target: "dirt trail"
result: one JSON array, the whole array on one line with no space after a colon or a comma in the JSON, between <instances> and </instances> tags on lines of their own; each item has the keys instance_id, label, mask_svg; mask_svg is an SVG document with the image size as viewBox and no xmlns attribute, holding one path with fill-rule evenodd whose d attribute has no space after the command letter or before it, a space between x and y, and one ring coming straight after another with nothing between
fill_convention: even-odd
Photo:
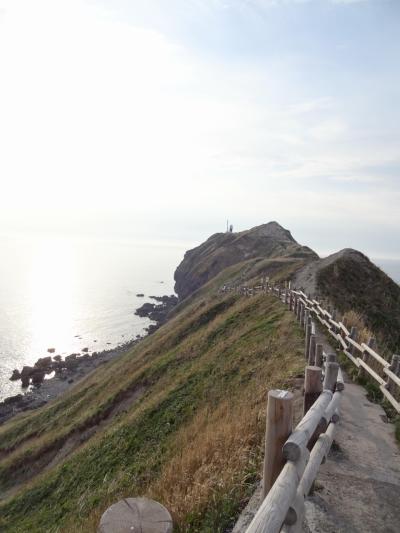
<instances>
[{"instance_id":1,"label":"dirt trail","mask_svg":"<svg viewBox=\"0 0 400 533\"><path fill-rule=\"evenodd\" d=\"M400 516L400 448L395 440L393 424L388 423L385 413L379 405L371 403L366 397L365 389L351 382L345 377L346 383L341 406L341 418L335 433L334 442L326 463L321 466L316 480L314 493L306 499L306 513L303 528L303 533L395 533L399 532ZM234 533L245 533L260 504L260 489L258 489L233 530ZM332 353L336 351L328 344L324 335L318 334L319 342L323 342L325 352Z\"/></svg>"}]
</instances>

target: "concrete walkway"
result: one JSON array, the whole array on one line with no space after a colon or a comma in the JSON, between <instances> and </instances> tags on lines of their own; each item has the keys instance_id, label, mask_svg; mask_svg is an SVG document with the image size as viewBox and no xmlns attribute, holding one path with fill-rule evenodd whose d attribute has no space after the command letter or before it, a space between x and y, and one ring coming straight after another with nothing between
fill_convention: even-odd
<instances>
[{"instance_id":1,"label":"concrete walkway","mask_svg":"<svg viewBox=\"0 0 400 533\"><path fill-rule=\"evenodd\" d=\"M393 425L387 422L386 415L381 407L368 401L364 389L345 378L346 384L341 407L341 419L334 436L335 442L327 461L320 469L316 482L314 494L306 501L306 518L307 526L304 530L318 533L367 533L371 532L397 533L400 529L400 449L395 439Z\"/></svg>"},{"instance_id":2,"label":"concrete walkway","mask_svg":"<svg viewBox=\"0 0 400 533\"><path fill-rule=\"evenodd\" d=\"M400 531L400 448L395 439L393 424L388 423L385 413L379 405L371 403L366 397L366 390L345 378L346 383L341 406L341 418L335 433L334 443L326 463L321 466L316 482L314 494L306 500L306 524L305 531L314 533L377 533L396 533ZM318 335L326 352L334 352L323 335Z\"/></svg>"},{"instance_id":3,"label":"concrete walkway","mask_svg":"<svg viewBox=\"0 0 400 533\"><path fill-rule=\"evenodd\" d=\"M326 463L322 465L316 480L314 493L306 499L306 513L303 531L309 533L398 533L400 529L400 448L395 439L393 424L388 423L383 408L367 400L365 389L349 381L345 376L346 383L341 406L341 418L336 430L333 445ZM260 490L258 490L233 530L236 533L244 533L260 503ZM335 352L323 335L318 335L318 342L323 342L326 353Z\"/></svg>"}]
</instances>

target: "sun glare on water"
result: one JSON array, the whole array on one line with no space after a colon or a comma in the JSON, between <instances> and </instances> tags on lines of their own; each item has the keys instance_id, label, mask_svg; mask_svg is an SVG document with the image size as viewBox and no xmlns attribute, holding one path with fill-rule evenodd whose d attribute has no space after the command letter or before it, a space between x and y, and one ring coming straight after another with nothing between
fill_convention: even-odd
<instances>
[{"instance_id":1,"label":"sun glare on water","mask_svg":"<svg viewBox=\"0 0 400 533\"><path fill-rule=\"evenodd\" d=\"M74 265L71 256L71 251L68 247L68 243L53 239L41 242L37 247L33 258L29 276L31 314L31 341L30 353L43 354L48 348L66 346L71 343L74 333L73 323L74 311Z\"/></svg>"}]
</instances>

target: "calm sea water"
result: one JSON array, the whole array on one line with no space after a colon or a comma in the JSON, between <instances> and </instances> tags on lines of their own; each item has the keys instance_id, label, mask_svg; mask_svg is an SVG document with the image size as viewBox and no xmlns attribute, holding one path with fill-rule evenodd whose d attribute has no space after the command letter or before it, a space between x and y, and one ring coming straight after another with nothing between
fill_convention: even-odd
<instances>
[{"instance_id":1,"label":"calm sea water","mask_svg":"<svg viewBox=\"0 0 400 533\"><path fill-rule=\"evenodd\" d=\"M80 351L87 346L91 352L112 348L136 337L150 323L148 319L135 316L134 310L146 301L150 301L149 295L173 294L173 273L188 246L163 243L158 245L132 242L116 242L71 238L4 236L0 240L2 255L0 266L0 399L21 391L19 382L12 382L8 380L14 368L20 369L24 364L32 365L38 358L48 355L47 349L54 347L55 353L63 356ZM136 297L137 293L145 293L145 298Z\"/></svg>"}]
</instances>

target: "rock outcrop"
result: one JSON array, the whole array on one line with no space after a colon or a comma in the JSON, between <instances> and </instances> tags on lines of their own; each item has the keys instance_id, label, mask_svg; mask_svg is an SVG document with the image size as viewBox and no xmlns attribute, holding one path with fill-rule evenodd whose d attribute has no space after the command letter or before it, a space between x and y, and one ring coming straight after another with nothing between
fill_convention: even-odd
<instances>
[{"instance_id":1,"label":"rock outcrop","mask_svg":"<svg viewBox=\"0 0 400 533\"><path fill-rule=\"evenodd\" d=\"M155 322L155 324L149 325L146 329L149 334L153 333L155 331L163 324L167 321L169 312L178 304L178 298L174 295L166 296L149 296L158 303L156 304L148 302L144 304L135 311L136 316L146 317Z\"/></svg>"},{"instance_id":2,"label":"rock outcrop","mask_svg":"<svg viewBox=\"0 0 400 533\"><path fill-rule=\"evenodd\" d=\"M266 258L290 257L309 260L318 260L318 255L309 248L298 244L289 231L285 229L276 222L270 222L245 231L237 233L219 233L212 235L209 239L199 246L186 252L183 260L175 272L175 291L180 299L184 299L224 269L234 264L257 257Z\"/></svg>"}]
</instances>

